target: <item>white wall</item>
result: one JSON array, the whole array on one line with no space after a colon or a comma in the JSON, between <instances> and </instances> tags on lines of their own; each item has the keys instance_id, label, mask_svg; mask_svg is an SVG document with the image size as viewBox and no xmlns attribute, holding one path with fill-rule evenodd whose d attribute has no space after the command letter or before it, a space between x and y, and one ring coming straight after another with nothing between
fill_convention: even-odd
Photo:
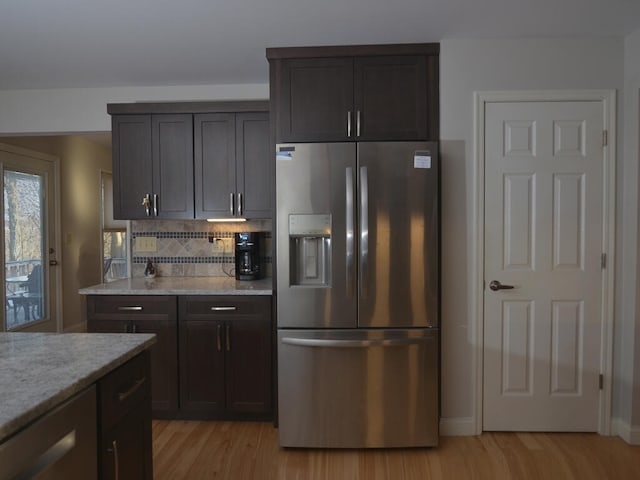
<instances>
[{"instance_id":1,"label":"white wall","mask_svg":"<svg viewBox=\"0 0 640 480\"><path fill-rule=\"evenodd\" d=\"M442 165L443 280L442 329L442 433L473 433L475 417L474 388L475 357L474 342L476 321L472 296L474 238L472 216L475 207L473 167L473 91L592 89L618 89L619 106L623 100L621 89L623 85L623 39L605 38L601 39L534 39L500 40L454 39L442 41L440 61Z\"/></svg>"},{"instance_id":2,"label":"white wall","mask_svg":"<svg viewBox=\"0 0 640 480\"><path fill-rule=\"evenodd\" d=\"M639 205L638 191L640 150L638 138L640 127L640 101L639 97L640 83L640 29L625 39L624 52L624 77L625 99L623 106L624 123L623 152L625 168L623 183L623 202L621 216L623 223L623 250L627 267L623 273L621 292L622 311L618 319L616 362L616 391L614 396L619 432L624 439L640 445L640 316L638 301L640 290L638 279L639 267L637 263L639 246L637 240Z\"/></svg>"},{"instance_id":3,"label":"white wall","mask_svg":"<svg viewBox=\"0 0 640 480\"><path fill-rule=\"evenodd\" d=\"M35 134L60 133L102 132L111 130L110 118L106 109L107 103L165 101L180 101L253 99L269 99L268 84L248 84L246 85L229 85L146 87L93 88L0 91L0 134L19 134L26 133Z\"/></svg>"}]
</instances>

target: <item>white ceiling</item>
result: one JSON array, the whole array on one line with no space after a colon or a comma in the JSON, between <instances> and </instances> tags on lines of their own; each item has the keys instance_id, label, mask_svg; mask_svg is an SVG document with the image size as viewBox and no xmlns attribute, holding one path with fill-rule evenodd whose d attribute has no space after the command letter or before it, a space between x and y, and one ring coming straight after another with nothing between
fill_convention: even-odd
<instances>
[{"instance_id":1,"label":"white ceiling","mask_svg":"<svg viewBox=\"0 0 640 480\"><path fill-rule=\"evenodd\" d=\"M268 67L264 48L286 46L431 42L451 38L624 36L640 27L640 0L107 0L3 0L0 5L0 90L42 88L106 86L198 85L268 82Z\"/></svg>"}]
</instances>

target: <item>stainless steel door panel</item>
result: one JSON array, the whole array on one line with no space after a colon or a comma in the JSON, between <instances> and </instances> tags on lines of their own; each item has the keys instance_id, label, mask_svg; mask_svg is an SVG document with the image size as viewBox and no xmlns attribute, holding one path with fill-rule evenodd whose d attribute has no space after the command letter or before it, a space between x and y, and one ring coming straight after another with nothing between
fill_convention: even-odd
<instances>
[{"instance_id":1,"label":"stainless steel door panel","mask_svg":"<svg viewBox=\"0 0 640 480\"><path fill-rule=\"evenodd\" d=\"M350 196L352 204L355 189L355 163L356 157L355 144L343 143L327 144L299 144L277 145L277 153L284 146L288 151L276 154L277 275L278 327L311 328L336 328L355 327L357 320L357 299L355 293L355 248L352 231L349 239L346 224L353 224L353 204L348 216L347 206ZM329 264L330 273L328 285L292 285L292 270L296 270L291 261L292 242L289 236L289 216L305 214L331 215L330 259Z\"/></svg>"},{"instance_id":2,"label":"stainless steel door panel","mask_svg":"<svg viewBox=\"0 0 640 480\"><path fill-rule=\"evenodd\" d=\"M358 205L360 257L359 316L358 327L394 327L438 326L438 160L437 144L433 142L412 143L408 142L358 143L358 180L359 196ZM428 161L424 154L416 158L415 153L429 151Z\"/></svg>"},{"instance_id":3,"label":"stainless steel door panel","mask_svg":"<svg viewBox=\"0 0 640 480\"><path fill-rule=\"evenodd\" d=\"M438 331L425 329L403 330L278 330L279 437L281 447L335 448L365 448L435 446L438 442Z\"/></svg>"}]
</instances>

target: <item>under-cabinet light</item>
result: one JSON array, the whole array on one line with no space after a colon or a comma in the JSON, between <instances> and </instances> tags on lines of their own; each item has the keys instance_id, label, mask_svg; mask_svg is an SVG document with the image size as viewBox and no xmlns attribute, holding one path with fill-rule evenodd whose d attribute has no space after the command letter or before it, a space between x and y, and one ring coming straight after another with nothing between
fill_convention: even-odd
<instances>
[{"instance_id":1,"label":"under-cabinet light","mask_svg":"<svg viewBox=\"0 0 640 480\"><path fill-rule=\"evenodd\" d=\"M211 218L207 219L207 222L244 222L247 220L244 218Z\"/></svg>"}]
</instances>

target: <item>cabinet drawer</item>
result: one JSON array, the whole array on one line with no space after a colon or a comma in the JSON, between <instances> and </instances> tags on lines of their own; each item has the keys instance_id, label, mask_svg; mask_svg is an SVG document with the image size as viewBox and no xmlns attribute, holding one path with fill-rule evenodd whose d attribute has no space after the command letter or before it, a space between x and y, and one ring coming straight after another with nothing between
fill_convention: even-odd
<instances>
[{"instance_id":1,"label":"cabinet drawer","mask_svg":"<svg viewBox=\"0 0 640 480\"><path fill-rule=\"evenodd\" d=\"M150 363L149 352L145 351L101 379L99 383L99 405L101 416L103 420L102 426L103 430L107 430L120 421L128 411L150 398Z\"/></svg>"},{"instance_id":2,"label":"cabinet drawer","mask_svg":"<svg viewBox=\"0 0 640 480\"><path fill-rule=\"evenodd\" d=\"M271 301L270 297L252 296L184 296L179 299L180 318L203 315L212 316L224 316L228 317L236 315L243 315L270 314L271 305Z\"/></svg>"},{"instance_id":3,"label":"cabinet drawer","mask_svg":"<svg viewBox=\"0 0 640 480\"><path fill-rule=\"evenodd\" d=\"M89 317L107 315L111 318L152 315L165 315L175 310L176 296L141 296L131 295L121 296L99 296L88 296L87 303Z\"/></svg>"}]
</instances>

